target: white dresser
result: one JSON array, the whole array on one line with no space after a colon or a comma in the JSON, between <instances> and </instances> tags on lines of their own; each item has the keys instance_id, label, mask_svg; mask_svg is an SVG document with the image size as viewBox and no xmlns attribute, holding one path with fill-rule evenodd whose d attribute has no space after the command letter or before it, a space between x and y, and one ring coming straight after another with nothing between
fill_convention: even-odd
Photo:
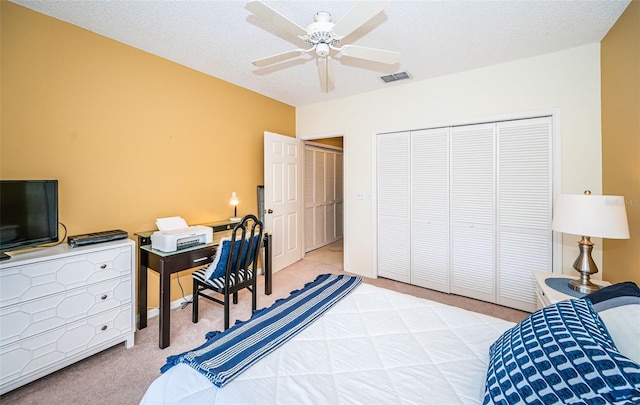
<instances>
[{"instance_id":1,"label":"white dresser","mask_svg":"<svg viewBox=\"0 0 640 405\"><path fill-rule=\"evenodd\" d=\"M133 347L135 327L135 243L130 239L73 248L65 244L13 254L11 259L0 262L0 395L121 342L128 348Z\"/></svg>"}]
</instances>

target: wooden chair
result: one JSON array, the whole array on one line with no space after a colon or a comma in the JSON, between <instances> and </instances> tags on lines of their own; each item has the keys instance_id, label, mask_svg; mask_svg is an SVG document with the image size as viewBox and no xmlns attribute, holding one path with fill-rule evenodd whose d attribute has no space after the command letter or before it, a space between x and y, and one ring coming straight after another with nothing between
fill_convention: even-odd
<instances>
[{"instance_id":1,"label":"wooden chair","mask_svg":"<svg viewBox=\"0 0 640 405\"><path fill-rule=\"evenodd\" d=\"M198 323L198 306L199 296L224 305L224 329L229 329L229 299L233 295L233 303L237 304L239 291L246 288L252 293L252 315L256 308L257 301L256 292L257 264L262 243L263 231L263 224L253 215L247 215L235 226L229 238L223 238L217 248L215 260L207 267L196 271L192 274L193 280L193 300L192 323ZM218 294L222 297L218 299L214 294Z\"/></svg>"}]
</instances>

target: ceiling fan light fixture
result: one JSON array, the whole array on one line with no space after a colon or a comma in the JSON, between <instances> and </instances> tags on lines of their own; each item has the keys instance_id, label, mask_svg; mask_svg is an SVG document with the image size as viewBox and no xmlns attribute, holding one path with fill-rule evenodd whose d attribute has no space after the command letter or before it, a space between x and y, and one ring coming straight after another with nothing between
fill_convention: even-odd
<instances>
[{"instance_id":1,"label":"ceiling fan light fixture","mask_svg":"<svg viewBox=\"0 0 640 405\"><path fill-rule=\"evenodd\" d=\"M317 55L320 57L325 57L329 55L330 48L328 44L324 43L318 43L315 50Z\"/></svg>"},{"instance_id":2,"label":"ceiling fan light fixture","mask_svg":"<svg viewBox=\"0 0 640 405\"><path fill-rule=\"evenodd\" d=\"M404 72L399 72L394 74L382 76L380 78L386 83L397 81L400 80L409 79L411 78L410 73L402 71Z\"/></svg>"},{"instance_id":3,"label":"ceiling fan light fixture","mask_svg":"<svg viewBox=\"0 0 640 405\"><path fill-rule=\"evenodd\" d=\"M331 14L328 12L324 11L320 11L315 14L314 19L315 22L331 22Z\"/></svg>"}]
</instances>

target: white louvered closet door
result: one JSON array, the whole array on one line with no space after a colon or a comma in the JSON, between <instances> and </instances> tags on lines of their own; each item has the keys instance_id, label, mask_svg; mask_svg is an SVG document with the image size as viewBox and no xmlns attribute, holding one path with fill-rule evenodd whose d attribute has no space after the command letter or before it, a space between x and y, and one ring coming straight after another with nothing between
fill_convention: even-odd
<instances>
[{"instance_id":1,"label":"white louvered closet door","mask_svg":"<svg viewBox=\"0 0 640 405\"><path fill-rule=\"evenodd\" d=\"M405 131L400 133L382 134L377 136L377 223L377 252L378 272L379 276L410 283L410 172L410 155L409 151L410 133Z\"/></svg>"},{"instance_id":2,"label":"white louvered closet door","mask_svg":"<svg viewBox=\"0 0 640 405\"><path fill-rule=\"evenodd\" d=\"M342 237L343 217L342 210L343 204L342 153L337 151L324 149L307 145L304 152L305 162L304 184L305 208L305 253L333 242Z\"/></svg>"},{"instance_id":3,"label":"white louvered closet door","mask_svg":"<svg viewBox=\"0 0 640 405\"><path fill-rule=\"evenodd\" d=\"M411 132L411 283L420 286L444 292L450 292L449 277L449 128L438 128Z\"/></svg>"},{"instance_id":4,"label":"white louvered closet door","mask_svg":"<svg viewBox=\"0 0 640 405\"><path fill-rule=\"evenodd\" d=\"M452 127L451 131L451 253L451 292L457 294L495 303L495 171L494 164L496 123Z\"/></svg>"},{"instance_id":5,"label":"white louvered closet door","mask_svg":"<svg viewBox=\"0 0 640 405\"><path fill-rule=\"evenodd\" d=\"M305 252L315 249L315 207L315 172L314 168L315 164L315 154L313 149L306 147L304 149L304 205L305 209L304 213L305 225Z\"/></svg>"},{"instance_id":6,"label":"white louvered closet door","mask_svg":"<svg viewBox=\"0 0 640 405\"><path fill-rule=\"evenodd\" d=\"M536 307L535 281L531 270L552 271L552 237L550 228L552 200L551 145L551 117L538 118L498 123L498 191L497 242L498 246L497 279L497 303L503 305L527 311L534 311Z\"/></svg>"},{"instance_id":7,"label":"white louvered closet door","mask_svg":"<svg viewBox=\"0 0 640 405\"><path fill-rule=\"evenodd\" d=\"M336 183L335 179L336 173L335 166L336 154L333 152L327 152L325 155L325 199L324 203L325 213L325 243L330 243L336 241L336 189L335 191Z\"/></svg>"},{"instance_id":8,"label":"white louvered closet door","mask_svg":"<svg viewBox=\"0 0 640 405\"><path fill-rule=\"evenodd\" d=\"M341 239L343 236L344 219L343 212L344 203L343 180L343 153L339 152L340 153L336 153L336 173L335 177L336 181L336 240Z\"/></svg>"},{"instance_id":9,"label":"white louvered closet door","mask_svg":"<svg viewBox=\"0 0 640 405\"><path fill-rule=\"evenodd\" d=\"M324 205L326 200L325 193L326 190L325 185L326 180L325 173L325 155L324 151L316 150L314 151L315 159L315 202L316 207L315 212L315 248L324 245L326 238L326 228L325 226L326 214Z\"/></svg>"}]
</instances>

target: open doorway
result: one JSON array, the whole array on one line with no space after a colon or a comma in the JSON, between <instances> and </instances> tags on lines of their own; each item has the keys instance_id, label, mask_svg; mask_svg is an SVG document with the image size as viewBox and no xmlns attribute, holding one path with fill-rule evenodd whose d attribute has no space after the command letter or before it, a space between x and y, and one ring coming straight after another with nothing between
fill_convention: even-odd
<instances>
[{"instance_id":1,"label":"open doorway","mask_svg":"<svg viewBox=\"0 0 640 405\"><path fill-rule=\"evenodd\" d=\"M304 141L304 229L305 253L320 249L336 251L339 245L339 252L343 251L342 246L344 223L344 180L343 137L329 137Z\"/></svg>"}]
</instances>

